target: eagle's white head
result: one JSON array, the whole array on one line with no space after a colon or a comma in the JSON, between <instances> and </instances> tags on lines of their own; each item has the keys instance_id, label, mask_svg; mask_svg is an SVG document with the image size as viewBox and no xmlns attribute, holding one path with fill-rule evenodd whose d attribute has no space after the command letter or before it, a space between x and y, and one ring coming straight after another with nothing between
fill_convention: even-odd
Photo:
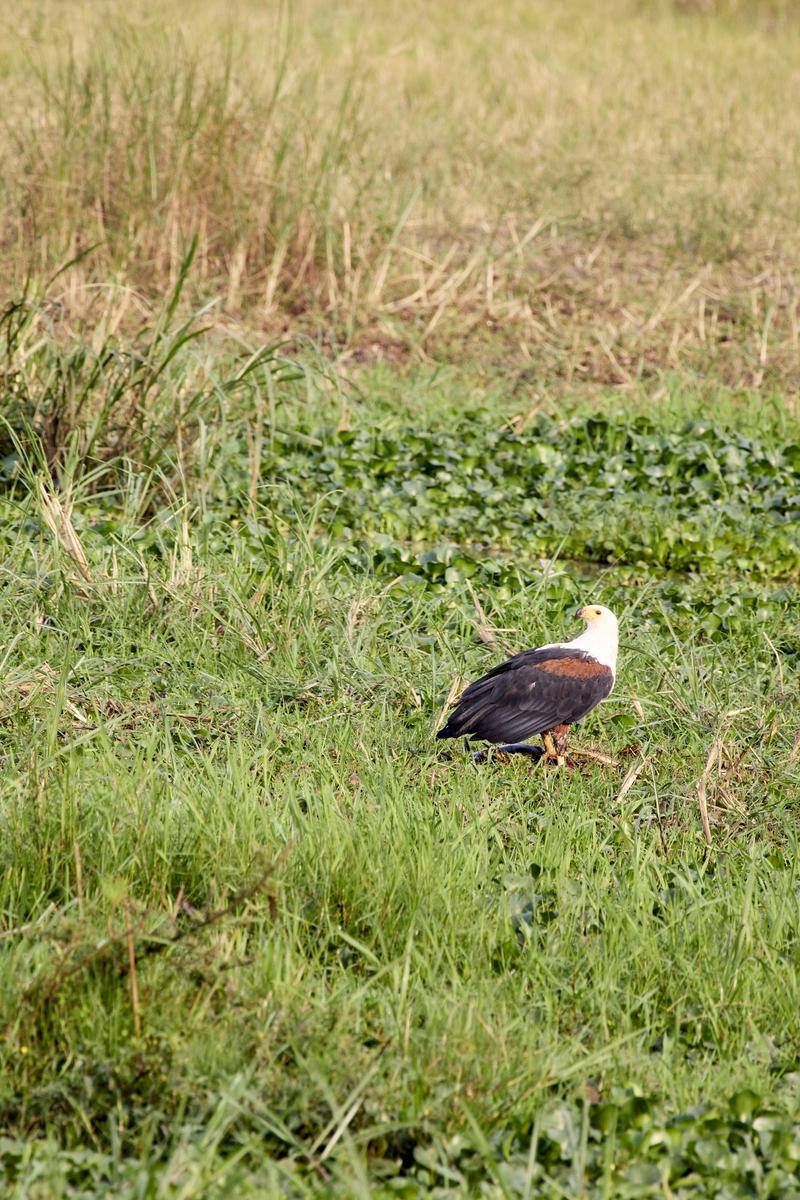
<instances>
[{"instance_id":1,"label":"eagle's white head","mask_svg":"<svg viewBox=\"0 0 800 1200\"><path fill-rule=\"evenodd\" d=\"M610 609L601 605L585 605L577 610L576 617L582 619L590 626L603 623L607 626L612 626L617 629L617 619Z\"/></svg>"},{"instance_id":2,"label":"eagle's white head","mask_svg":"<svg viewBox=\"0 0 800 1200\"><path fill-rule=\"evenodd\" d=\"M615 671L618 647L618 625L617 618L611 610L601 605L585 605L577 610L576 617L583 619L587 626L585 632L569 644L585 651Z\"/></svg>"}]
</instances>

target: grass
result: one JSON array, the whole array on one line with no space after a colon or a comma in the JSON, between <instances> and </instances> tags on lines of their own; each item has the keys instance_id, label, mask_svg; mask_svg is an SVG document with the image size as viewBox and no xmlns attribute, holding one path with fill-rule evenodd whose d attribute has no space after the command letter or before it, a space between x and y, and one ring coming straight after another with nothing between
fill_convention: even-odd
<instances>
[{"instance_id":1,"label":"grass","mask_svg":"<svg viewBox=\"0 0 800 1200\"><path fill-rule=\"evenodd\" d=\"M10 1197L333 1197L796 1196L800 1185L800 998L797 818L800 803L797 362L798 125L789 100L799 27L780 0L582 5L435 6L351 5L238 6L235 24L217 2L93 6L25 0L0 59L5 104L1 152L0 479L0 1176ZM433 739L449 700L505 653L575 631L574 608L587 599L608 603L622 618L621 671L615 693L574 732L575 769L554 774L517 762L476 766L462 746Z\"/></svg>"},{"instance_id":2,"label":"grass","mask_svg":"<svg viewBox=\"0 0 800 1200\"><path fill-rule=\"evenodd\" d=\"M250 449L232 398L229 422L209 431L202 470L185 470L182 493L170 506L114 467L74 478L67 509L25 481L37 468L20 450L4 508L2 790L2 1115L4 1168L13 1194L91 1194L110 1185L121 1195L340 1194L466 1195L482 1187L497 1195L644 1194L662 1177L676 1187L707 1176L711 1155L732 1190L758 1176L776 1196L796 1180L797 936L796 594L776 574L680 577L622 564L541 566L495 547L502 575L397 571L391 556L354 557L354 536L332 526L295 467L278 482L265 437L261 483L249 496ZM562 776L515 764L476 769L459 745L443 751L431 737L450 690L512 649L569 631L577 599L588 594L614 605L623 620L623 669L616 695L582 726L576 744L601 750L613 765L586 760ZM303 437L307 464L335 453L343 434L307 429L309 377L281 384L281 425ZM716 438L752 436L779 465L787 432L762 412ZM363 531L379 513L369 489L371 470L385 487L393 456L365 453L360 469ZM583 416L560 431L566 470L586 462ZM453 428L462 393L441 384L435 420ZM601 512L615 485L602 476L584 493ZM651 503L659 480L645 471L637 483L640 504ZM186 343L172 364L191 371L195 351ZM374 412L393 407L374 378ZM702 834L701 795L709 812L710 847ZM375 422L365 401L364 436Z\"/></svg>"}]
</instances>

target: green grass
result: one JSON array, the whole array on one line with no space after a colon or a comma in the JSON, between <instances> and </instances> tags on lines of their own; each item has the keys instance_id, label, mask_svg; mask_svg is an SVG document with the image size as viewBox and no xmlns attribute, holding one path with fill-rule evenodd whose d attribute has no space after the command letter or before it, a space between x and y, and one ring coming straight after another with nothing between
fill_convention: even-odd
<instances>
[{"instance_id":1,"label":"green grass","mask_svg":"<svg viewBox=\"0 0 800 1200\"><path fill-rule=\"evenodd\" d=\"M462 381L413 380L408 387L439 392L434 408L406 429L380 372L364 376L349 434L337 433L324 377L277 384L275 439L265 426L256 494L249 493L253 451L238 397L184 457L180 495L166 504L162 482L115 464L73 479L71 524L85 551L84 573L49 531L24 453L11 454L3 514L0 847L2 914L0 1153L11 1194L156 1196L271 1195L649 1195L660 1179L686 1195L715 1181L730 1194L793 1195L800 1156L796 1091L800 1021L796 720L800 611L781 556L683 575L637 557L636 529L614 524L614 562L537 564L558 553L563 531L537 513L517 512L517 539L502 534L490 561L460 549L474 543L474 510L406 506L401 479L431 478L424 464L455 437L506 496L523 474L537 487L527 456L542 444L557 447L566 504L584 470L583 506L602 517L616 496L620 463L644 512L672 488L677 546L687 519L721 497L690 484L697 477L763 504L789 487L793 432L777 411L708 424L700 441L669 435L691 415L683 401L646 426L613 414L518 432L498 458L499 400L475 394L480 432L464 433ZM576 732L575 747L600 749L614 765L581 758L573 772L550 774L516 763L476 768L460 745L437 745L432 734L454 680L475 677L505 651L571 632L578 598L609 602L623 620L619 688ZM447 511L447 545L465 561L448 576L420 548ZM172 359L173 385L195 367L190 343ZM788 539L798 520L785 506L775 528ZM703 840L699 789L709 804L711 847ZM610 473L600 467L610 437L621 459ZM642 449L685 472L654 472ZM345 529L330 518L328 502L353 514ZM750 475L731 452L749 438ZM393 451L374 452L376 420ZM29 380L50 378L34 354ZM324 476L329 464L349 464L344 478ZM364 550L383 528L382 553ZM723 521L722 552L736 541Z\"/></svg>"}]
</instances>

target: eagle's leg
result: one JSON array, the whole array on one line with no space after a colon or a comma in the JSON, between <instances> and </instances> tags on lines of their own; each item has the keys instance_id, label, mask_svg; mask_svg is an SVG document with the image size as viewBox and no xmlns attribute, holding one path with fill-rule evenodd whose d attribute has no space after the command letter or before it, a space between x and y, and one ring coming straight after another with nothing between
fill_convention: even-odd
<instances>
[{"instance_id":1,"label":"eagle's leg","mask_svg":"<svg viewBox=\"0 0 800 1200\"><path fill-rule=\"evenodd\" d=\"M553 736L551 731L547 731L542 734L542 739L545 747L544 762L549 762L553 761L558 762L558 755L554 741Z\"/></svg>"},{"instance_id":2,"label":"eagle's leg","mask_svg":"<svg viewBox=\"0 0 800 1200\"><path fill-rule=\"evenodd\" d=\"M553 737L557 754L557 759L558 765L562 765L566 762L566 757L569 729L568 725L563 724L556 727L552 730Z\"/></svg>"},{"instance_id":3,"label":"eagle's leg","mask_svg":"<svg viewBox=\"0 0 800 1200\"><path fill-rule=\"evenodd\" d=\"M568 730L568 725L559 725L550 730L543 733L542 738L545 748L544 762L554 762L556 766L564 766L566 753Z\"/></svg>"}]
</instances>

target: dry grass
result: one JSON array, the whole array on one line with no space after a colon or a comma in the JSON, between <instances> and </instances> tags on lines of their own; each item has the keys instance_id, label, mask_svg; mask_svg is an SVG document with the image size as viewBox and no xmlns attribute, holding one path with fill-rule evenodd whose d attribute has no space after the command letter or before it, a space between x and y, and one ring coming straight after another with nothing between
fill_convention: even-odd
<instances>
[{"instance_id":1,"label":"dry grass","mask_svg":"<svg viewBox=\"0 0 800 1200\"><path fill-rule=\"evenodd\" d=\"M134 323L177 279L188 240L199 239L192 277L198 300L217 296L220 322L251 331L320 333L333 351L358 358L459 349L513 361L540 385L661 386L666 373L709 374L735 387L794 386L797 382L800 121L794 103L800 66L800 25L782 3L666 3L607 0L603 5L473 1L467 21L460 6L378 2L365 23L362 5L301 0L290 6L238 5L234 22L221 0L200 0L190 8L141 0L105 5L28 0L0 63L6 110L0 153L7 166L0 187L1 283L10 291L39 286L63 263L95 247L50 287L64 322L100 321L106 334Z\"/></svg>"}]
</instances>

